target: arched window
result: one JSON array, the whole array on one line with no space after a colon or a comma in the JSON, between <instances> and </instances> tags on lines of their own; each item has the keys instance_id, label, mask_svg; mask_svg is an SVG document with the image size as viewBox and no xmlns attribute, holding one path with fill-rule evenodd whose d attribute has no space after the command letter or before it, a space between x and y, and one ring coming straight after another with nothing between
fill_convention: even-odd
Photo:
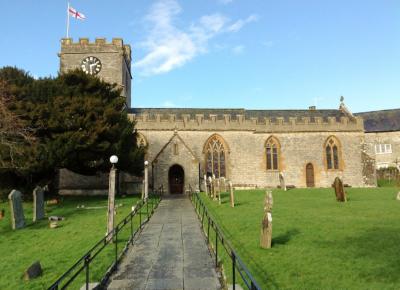
<instances>
[{"instance_id":1,"label":"arched window","mask_svg":"<svg viewBox=\"0 0 400 290\"><path fill-rule=\"evenodd\" d=\"M147 147L147 143L148 145L146 138L140 133L136 132L137 147Z\"/></svg>"},{"instance_id":2,"label":"arched window","mask_svg":"<svg viewBox=\"0 0 400 290\"><path fill-rule=\"evenodd\" d=\"M269 170L279 170L280 149L280 145L277 139L273 137L271 137L266 141L265 145L266 151L266 169Z\"/></svg>"},{"instance_id":3,"label":"arched window","mask_svg":"<svg viewBox=\"0 0 400 290\"><path fill-rule=\"evenodd\" d=\"M204 148L205 156L206 170L207 176L215 175L215 178L226 177L226 154L228 150L227 146L225 144L224 140L220 136L215 134L210 137L207 141Z\"/></svg>"},{"instance_id":4,"label":"arched window","mask_svg":"<svg viewBox=\"0 0 400 290\"><path fill-rule=\"evenodd\" d=\"M336 170L340 169L340 157L341 153L339 141L333 136L332 136L327 139L327 140L325 144L326 166L328 170Z\"/></svg>"}]
</instances>

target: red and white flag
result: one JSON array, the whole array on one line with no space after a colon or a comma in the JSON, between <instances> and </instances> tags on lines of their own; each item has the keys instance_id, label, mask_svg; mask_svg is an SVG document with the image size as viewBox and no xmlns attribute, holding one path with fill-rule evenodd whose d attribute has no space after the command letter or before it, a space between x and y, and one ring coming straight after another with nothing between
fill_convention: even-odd
<instances>
[{"instance_id":1,"label":"red and white flag","mask_svg":"<svg viewBox=\"0 0 400 290\"><path fill-rule=\"evenodd\" d=\"M75 9L71 7L68 7L68 11L69 15L73 17L74 18L81 20L85 20L85 15L79 12Z\"/></svg>"}]
</instances>

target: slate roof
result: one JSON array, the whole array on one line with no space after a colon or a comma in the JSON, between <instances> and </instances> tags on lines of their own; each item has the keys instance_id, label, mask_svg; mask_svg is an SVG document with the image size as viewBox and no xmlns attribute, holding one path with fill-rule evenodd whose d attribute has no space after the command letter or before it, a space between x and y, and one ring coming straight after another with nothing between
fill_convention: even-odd
<instances>
[{"instance_id":1,"label":"slate roof","mask_svg":"<svg viewBox=\"0 0 400 290\"><path fill-rule=\"evenodd\" d=\"M383 132L396 131L400 131L400 109L392 109L390 110L386 110L366 112L356 113L354 115L362 117L364 120L364 128L366 132Z\"/></svg>"},{"instance_id":2,"label":"slate roof","mask_svg":"<svg viewBox=\"0 0 400 290\"><path fill-rule=\"evenodd\" d=\"M244 115L246 119L257 118L263 121L265 117L273 120L279 117L283 117L287 122L291 116L300 119L303 117L310 117L312 123L315 116L316 117L322 117L325 122L328 117L335 117L339 121L341 116L347 116L340 110L257 110L235 109L212 109L208 108L204 109L200 108L131 108L129 112L130 113L139 115L145 113L153 116L156 114L161 114L162 118L168 118L170 114L176 114L177 118L181 118L181 115L185 114L189 114L191 118L195 118L195 114L203 114L207 116L211 114L217 115L217 119L223 119L223 114L230 114L232 120L236 120L236 115Z\"/></svg>"}]
</instances>

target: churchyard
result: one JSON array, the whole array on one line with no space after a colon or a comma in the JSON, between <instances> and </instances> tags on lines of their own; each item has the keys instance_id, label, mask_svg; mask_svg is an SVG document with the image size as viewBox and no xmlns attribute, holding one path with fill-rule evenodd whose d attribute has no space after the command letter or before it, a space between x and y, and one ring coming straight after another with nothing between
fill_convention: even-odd
<instances>
[{"instance_id":1,"label":"churchyard","mask_svg":"<svg viewBox=\"0 0 400 290\"><path fill-rule=\"evenodd\" d=\"M0 221L0 250L1 262L0 289L46 289L96 243L105 236L107 219L107 197L84 197L62 197L60 204L45 204L46 217L34 223L32 219L33 212L32 201L23 201L25 225L22 229L12 230L11 226L9 201L0 201L0 210L4 208L5 216ZM114 253L114 246L105 248L91 265L90 274L94 281L99 280L113 261ZM140 197L128 197L118 197L115 203L117 207L116 216L116 222L127 216ZM23 276L25 270L35 261L39 261L43 270L43 275L30 281L24 281ZM49 216L63 217L64 221L58 221L58 228L50 228ZM130 232L127 226L118 237L121 245L125 243ZM81 275L71 289L76 289L83 285L83 275ZM136 216L134 221L136 229L139 222ZM119 253L124 247L120 246Z\"/></svg>"},{"instance_id":2,"label":"churchyard","mask_svg":"<svg viewBox=\"0 0 400 290\"><path fill-rule=\"evenodd\" d=\"M338 202L333 188L319 189L292 189L285 191L278 189L273 190L272 224L272 247L268 249L260 248L260 233L262 226L265 190L238 190L234 192L235 206L231 207L230 194L222 191L220 205L217 199L213 201L202 192L200 196L223 231L262 289L400 289L400 266L398 258L400 251L400 223L399 219L400 201L395 199L399 188L345 188L347 195L347 202ZM232 271L231 260L224 251L219 252L229 284L232 279ZM210 240L215 241L213 232L210 233ZM203 220L205 230L207 221Z\"/></svg>"}]
</instances>

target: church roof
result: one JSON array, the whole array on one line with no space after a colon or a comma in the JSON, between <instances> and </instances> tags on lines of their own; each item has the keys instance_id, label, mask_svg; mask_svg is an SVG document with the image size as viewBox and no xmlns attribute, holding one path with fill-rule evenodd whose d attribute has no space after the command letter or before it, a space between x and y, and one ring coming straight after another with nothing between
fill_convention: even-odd
<instances>
[{"instance_id":1,"label":"church roof","mask_svg":"<svg viewBox=\"0 0 400 290\"><path fill-rule=\"evenodd\" d=\"M243 115L246 119L255 118L262 120L265 118L269 118L273 120L279 117L288 120L291 118L296 118L309 117L312 122L315 117L321 117L326 122L328 117L334 117L339 121L341 117L346 117L346 114L339 110L289 110L249 110L238 108L240 109L226 109L194 108L131 108L129 113L139 115L144 114L148 114L151 116L158 114L167 118L169 114L174 114L179 118L183 115L189 115L194 118L196 114L211 115L217 115L217 119L223 119L225 114L231 115L231 119L235 120L237 115Z\"/></svg>"},{"instance_id":2,"label":"church roof","mask_svg":"<svg viewBox=\"0 0 400 290\"><path fill-rule=\"evenodd\" d=\"M390 110L386 110L366 112L356 113L354 115L364 118L364 127L366 132L381 132L396 131L400 131L400 109L392 109Z\"/></svg>"}]
</instances>

